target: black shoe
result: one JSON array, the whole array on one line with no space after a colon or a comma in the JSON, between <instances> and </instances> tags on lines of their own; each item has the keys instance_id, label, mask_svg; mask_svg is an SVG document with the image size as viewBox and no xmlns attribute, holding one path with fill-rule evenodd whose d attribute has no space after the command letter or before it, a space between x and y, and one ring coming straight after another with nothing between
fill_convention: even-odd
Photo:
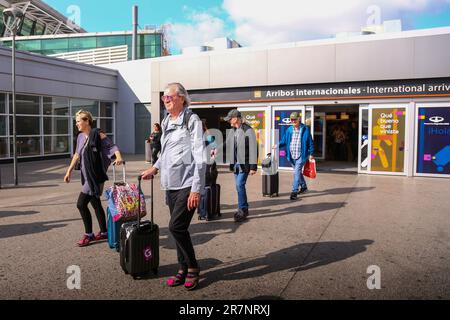
<instances>
[{"instance_id":1,"label":"black shoe","mask_svg":"<svg viewBox=\"0 0 450 320\"><path fill-rule=\"evenodd\" d=\"M299 194L301 194L307 192L308 188L306 186L305 188L301 188L298 193Z\"/></svg>"},{"instance_id":2,"label":"black shoe","mask_svg":"<svg viewBox=\"0 0 450 320\"><path fill-rule=\"evenodd\" d=\"M242 222L247 219L248 214L248 210L243 209L239 209L235 214L234 217L234 221L237 222Z\"/></svg>"},{"instance_id":3,"label":"black shoe","mask_svg":"<svg viewBox=\"0 0 450 320\"><path fill-rule=\"evenodd\" d=\"M290 200L297 200L298 197L297 194L298 193L292 192L290 196Z\"/></svg>"}]
</instances>

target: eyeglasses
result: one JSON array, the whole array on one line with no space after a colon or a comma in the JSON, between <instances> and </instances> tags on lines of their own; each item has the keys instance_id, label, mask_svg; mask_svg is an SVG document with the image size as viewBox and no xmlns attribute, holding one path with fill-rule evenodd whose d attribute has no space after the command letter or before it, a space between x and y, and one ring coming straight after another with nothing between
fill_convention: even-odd
<instances>
[{"instance_id":1,"label":"eyeglasses","mask_svg":"<svg viewBox=\"0 0 450 320\"><path fill-rule=\"evenodd\" d=\"M163 95L161 98L162 101L166 103L171 102L173 101L176 96L176 95L171 96L169 95Z\"/></svg>"},{"instance_id":2,"label":"eyeglasses","mask_svg":"<svg viewBox=\"0 0 450 320\"><path fill-rule=\"evenodd\" d=\"M291 122L294 122L298 120L299 119L295 119L291 118L291 120L290 118Z\"/></svg>"}]
</instances>

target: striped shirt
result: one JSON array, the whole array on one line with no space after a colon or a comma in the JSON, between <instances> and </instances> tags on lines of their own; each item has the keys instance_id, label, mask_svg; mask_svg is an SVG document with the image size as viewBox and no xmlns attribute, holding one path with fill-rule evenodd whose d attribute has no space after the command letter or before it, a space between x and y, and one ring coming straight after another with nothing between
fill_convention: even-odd
<instances>
[{"instance_id":1,"label":"striped shirt","mask_svg":"<svg viewBox=\"0 0 450 320\"><path fill-rule=\"evenodd\" d=\"M292 159L296 160L300 158L301 154L301 137L300 132L301 134L301 130L299 127L298 131L295 127L293 127L292 140L291 139L290 150L292 158Z\"/></svg>"}]
</instances>

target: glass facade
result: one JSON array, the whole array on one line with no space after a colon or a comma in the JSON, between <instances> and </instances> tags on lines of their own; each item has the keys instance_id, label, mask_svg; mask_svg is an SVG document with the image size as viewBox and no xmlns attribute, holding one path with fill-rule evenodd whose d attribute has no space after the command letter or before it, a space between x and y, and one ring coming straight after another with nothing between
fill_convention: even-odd
<instances>
[{"instance_id":1,"label":"glass facade","mask_svg":"<svg viewBox=\"0 0 450 320\"><path fill-rule=\"evenodd\" d=\"M73 142L73 148L78 133L73 116L81 109L89 111L94 115L94 127L99 127L114 141L114 102L63 98L59 97L38 96L30 95L16 95L17 156L26 157L70 154ZM13 122L12 111L12 98L10 94L0 92L0 159L9 159L13 157L12 150ZM6 107L9 100L9 108Z\"/></svg>"},{"instance_id":2,"label":"glass facade","mask_svg":"<svg viewBox=\"0 0 450 320\"><path fill-rule=\"evenodd\" d=\"M0 5L0 36L3 36L5 29L4 23L3 20L3 11L5 8L5 7ZM0 144L1 146L1 142L0 140Z\"/></svg>"},{"instance_id":3,"label":"glass facade","mask_svg":"<svg viewBox=\"0 0 450 320\"><path fill-rule=\"evenodd\" d=\"M104 35L79 37L44 39L16 40L16 45L19 50L24 50L39 54L46 55L78 51L101 48L124 45L128 45L128 59L131 60L132 42L132 34L118 35ZM162 34L154 33L149 34L142 34L138 35L138 47L137 58L140 59L158 57L162 56ZM11 47L12 45L11 41L3 41L3 45ZM38 30L37 24L33 30Z\"/></svg>"}]
</instances>

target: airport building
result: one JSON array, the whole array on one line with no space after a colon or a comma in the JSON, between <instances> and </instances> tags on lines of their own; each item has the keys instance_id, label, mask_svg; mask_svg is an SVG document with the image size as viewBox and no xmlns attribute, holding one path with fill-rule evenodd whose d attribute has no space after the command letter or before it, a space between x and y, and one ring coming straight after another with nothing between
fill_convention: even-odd
<instances>
[{"instance_id":1,"label":"airport building","mask_svg":"<svg viewBox=\"0 0 450 320\"><path fill-rule=\"evenodd\" d=\"M314 138L315 154L320 166L343 168L362 174L380 174L410 176L429 176L450 177L450 33L450 27L387 33L255 47L189 53L185 55L167 56L108 64L98 67L25 52L18 53L17 106L19 131L20 157L70 156L73 149L74 132L73 115L80 107L92 111L96 119L96 125L106 131L125 153L142 153L153 122L160 122L165 114L161 99L166 83L181 82L188 90L192 99L192 109L206 120L209 128L215 128L225 134L229 126L223 119L231 108L238 108L257 133L259 160L268 153L289 125L289 114L294 111L300 112L304 123L310 126ZM0 158L7 161L11 159L10 65L11 49L0 49ZM278 154L281 169L290 169L282 149ZM66 39L77 36L67 34ZM221 154L226 155L225 145ZM221 160L228 162L225 156Z\"/></svg>"},{"instance_id":2,"label":"airport building","mask_svg":"<svg viewBox=\"0 0 450 320\"><path fill-rule=\"evenodd\" d=\"M413 176L450 176L450 39L450 27L432 29L292 43L261 47L241 48L219 52L204 52L196 55L163 57L151 60L151 112L154 119L161 120L162 104L160 98L166 84L172 82L181 82L188 88L192 99L192 109L207 121L209 128L218 128L224 133L228 125L222 120L230 109L237 107L257 132L260 160L279 139L273 130L278 128L280 136L289 125L289 116L292 111L301 111L303 122L311 127L315 145L315 155L326 166L348 167L359 173ZM279 150L280 168L291 168L285 158L285 151Z\"/></svg>"}]
</instances>

